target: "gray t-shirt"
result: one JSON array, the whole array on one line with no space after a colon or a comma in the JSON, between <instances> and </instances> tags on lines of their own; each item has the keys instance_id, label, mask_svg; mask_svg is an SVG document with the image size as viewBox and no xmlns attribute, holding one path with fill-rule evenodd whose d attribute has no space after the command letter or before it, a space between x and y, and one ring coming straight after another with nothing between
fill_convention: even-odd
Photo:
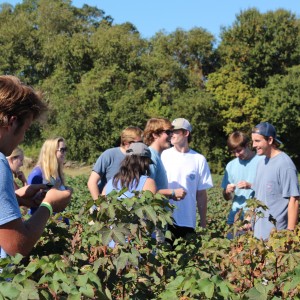
<instances>
[{"instance_id":1,"label":"gray t-shirt","mask_svg":"<svg viewBox=\"0 0 300 300\"><path fill-rule=\"evenodd\" d=\"M125 153L124 155L119 146L114 148L111 148L103 152L97 160L92 170L100 175L101 179L98 183L99 190L100 194L106 183L119 171L121 163L125 157Z\"/></svg>"},{"instance_id":2,"label":"gray t-shirt","mask_svg":"<svg viewBox=\"0 0 300 300\"><path fill-rule=\"evenodd\" d=\"M265 217L256 219L254 226L254 236L258 238L267 239L269 238L270 232L274 226L269 220L270 214L276 221L276 229L286 229L288 222L288 210L289 198L299 196L299 186L296 167L288 155L281 151L279 154L271 158L265 158L258 163L257 172L253 186L255 193L255 197L259 200L265 203L268 207L268 211L263 211Z\"/></svg>"}]
</instances>

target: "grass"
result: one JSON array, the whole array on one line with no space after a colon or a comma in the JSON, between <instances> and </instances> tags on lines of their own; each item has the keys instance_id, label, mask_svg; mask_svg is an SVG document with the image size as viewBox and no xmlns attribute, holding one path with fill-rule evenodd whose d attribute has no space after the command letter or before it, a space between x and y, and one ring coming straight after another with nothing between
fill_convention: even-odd
<instances>
[{"instance_id":1,"label":"grass","mask_svg":"<svg viewBox=\"0 0 300 300\"><path fill-rule=\"evenodd\" d=\"M72 177L74 177L82 175L90 175L92 168L92 166L84 166L82 167L68 168L64 168L64 171L65 175ZM32 170L32 168L24 168L24 167L20 169L24 172L24 173L27 179L29 174Z\"/></svg>"}]
</instances>

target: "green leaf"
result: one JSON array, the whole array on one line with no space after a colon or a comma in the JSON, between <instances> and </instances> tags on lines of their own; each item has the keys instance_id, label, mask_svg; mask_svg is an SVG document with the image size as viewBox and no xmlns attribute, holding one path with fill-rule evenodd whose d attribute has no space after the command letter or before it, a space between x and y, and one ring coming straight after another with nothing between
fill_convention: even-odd
<instances>
[{"instance_id":1,"label":"green leaf","mask_svg":"<svg viewBox=\"0 0 300 300\"><path fill-rule=\"evenodd\" d=\"M105 228L107 229L102 229L100 232L101 235L102 233L102 242L104 245L108 245L111 240L112 240L113 231L110 229Z\"/></svg>"},{"instance_id":2,"label":"green leaf","mask_svg":"<svg viewBox=\"0 0 300 300\"><path fill-rule=\"evenodd\" d=\"M81 287L85 286L87 283L88 279L88 275L86 274L82 275L78 275L76 282L77 285Z\"/></svg>"},{"instance_id":3,"label":"green leaf","mask_svg":"<svg viewBox=\"0 0 300 300\"><path fill-rule=\"evenodd\" d=\"M118 259L117 260L116 265L117 273L121 270L125 268L128 262L128 254L123 252L124 251L122 251Z\"/></svg>"},{"instance_id":4,"label":"green leaf","mask_svg":"<svg viewBox=\"0 0 300 300\"><path fill-rule=\"evenodd\" d=\"M154 207L152 207L149 205L148 205L143 208L143 209L149 219L156 225L157 219L156 213L153 208Z\"/></svg>"},{"instance_id":5,"label":"green leaf","mask_svg":"<svg viewBox=\"0 0 300 300\"><path fill-rule=\"evenodd\" d=\"M10 299L14 299L18 297L20 293L21 292L17 289L15 288L17 287L10 282L1 282L0 285L0 291L2 295L6 298Z\"/></svg>"},{"instance_id":6,"label":"green leaf","mask_svg":"<svg viewBox=\"0 0 300 300\"><path fill-rule=\"evenodd\" d=\"M112 219L113 220L114 219L116 215L114 205L110 205L108 208L108 214L111 220Z\"/></svg>"},{"instance_id":7,"label":"green leaf","mask_svg":"<svg viewBox=\"0 0 300 300\"><path fill-rule=\"evenodd\" d=\"M79 291L85 295L86 296L90 298L93 298L94 296L94 291L93 287L89 284L88 284L85 286L80 287Z\"/></svg>"},{"instance_id":8,"label":"green leaf","mask_svg":"<svg viewBox=\"0 0 300 300\"><path fill-rule=\"evenodd\" d=\"M123 230L119 228L115 228L111 231L113 232L112 239L116 242L120 243L120 244L124 245L126 244L125 235L123 234Z\"/></svg>"},{"instance_id":9,"label":"green leaf","mask_svg":"<svg viewBox=\"0 0 300 300\"><path fill-rule=\"evenodd\" d=\"M211 299L213 297L214 291L214 284L210 279L206 278L204 278L199 281L198 285L201 291L205 293L206 298Z\"/></svg>"}]
</instances>

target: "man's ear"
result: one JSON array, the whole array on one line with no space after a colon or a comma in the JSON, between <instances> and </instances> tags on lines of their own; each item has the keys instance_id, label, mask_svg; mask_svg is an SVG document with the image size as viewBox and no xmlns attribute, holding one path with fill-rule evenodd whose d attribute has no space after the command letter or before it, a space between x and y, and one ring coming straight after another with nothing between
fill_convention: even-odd
<instances>
[{"instance_id":1,"label":"man's ear","mask_svg":"<svg viewBox=\"0 0 300 300\"><path fill-rule=\"evenodd\" d=\"M17 117L15 116L11 116L10 118L9 116L8 125L8 126L12 126L16 123L17 119Z\"/></svg>"},{"instance_id":2,"label":"man's ear","mask_svg":"<svg viewBox=\"0 0 300 300\"><path fill-rule=\"evenodd\" d=\"M188 130L185 130L185 134L184 134L187 138L190 134L190 132Z\"/></svg>"},{"instance_id":3,"label":"man's ear","mask_svg":"<svg viewBox=\"0 0 300 300\"><path fill-rule=\"evenodd\" d=\"M274 140L274 138L270 136L269 138L268 136L268 144L271 145L273 144Z\"/></svg>"},{"instance_id":4,"label":"man's ear","mask_svg":"<svg viewBox=\"0 0 300 300\"><path fill-rule=\"evenodd\" d=\"M152 138L153 136L154 140L158 138L160 136L156 133L152 133Z\"/></svg>"}]
</instances>

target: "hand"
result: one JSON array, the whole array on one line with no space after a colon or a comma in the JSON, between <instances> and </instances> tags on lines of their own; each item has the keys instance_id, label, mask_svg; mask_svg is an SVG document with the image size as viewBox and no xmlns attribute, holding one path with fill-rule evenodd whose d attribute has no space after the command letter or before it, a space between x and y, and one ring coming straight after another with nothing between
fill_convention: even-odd
<instances>
[{"instance_id":1,"label":"hand","mask_svg":"<svg viewBox=\"0 0 300 300\"><path fill-rule=\"evenodd\" d=\"M16 195L19 199L33 198L36 194L37 193L41 190L46 189L46 185L44 184L32 184L23 187L15 191Z\"/></svg>"},{"instance_id":2,"label":"hand","mask_svg":"<svg viewBox=\"0 0 300 300\"><path fill-rule=\"evenodd\" d=\"M226 188L226 193L229 194L234 193L236 186L235 184L228 184Z\"/></svg>"},{"instance_id":3,"label":"hand","mask_svg":"<svg viewBox=\"0 0 300 300\"><path fill-rule=\"evenodd\" d=\"M251 188L251 184L245 181L240 181L237 185L238 188L241 189L250 189Z\"/></svg>"},{"instance_id":4,"label":"hand","mask_svg":"<svg viewBox=\"0 0 300 300\"><path fill-rule=\"evenodd\" d=\"M47 193L43 201L47 202L48 203L52 206L53 210L53 212L59 212L64 210L69 203L71 199L72 191L68 189L69 190L65 190L61 191L54 188L51 188Z\"/></svg>"},{"instance_id":5,"label":"hand","mask_svg":"<svg viewBox=\"0 0 300 300\"><path fill-rule=\"evenodd\" d=\"M175 193L175 197L173 197L177 200L181 200L185 197L186 193L186 191L182 188L178 188L180 189L175 189L174 191Z\"/></svg>"},{"instance_id":6,"label":"hand","mask_svg":"<svg viewBox=\"0 0 300 300\"><path fill-rule=\"evenodd\" d=\"M16 179L17 178L22 182L23 186L27 185L27 181L25 176L23 172L24 171L18 171L15 175Z\"/></svg>"}]
</instances>

